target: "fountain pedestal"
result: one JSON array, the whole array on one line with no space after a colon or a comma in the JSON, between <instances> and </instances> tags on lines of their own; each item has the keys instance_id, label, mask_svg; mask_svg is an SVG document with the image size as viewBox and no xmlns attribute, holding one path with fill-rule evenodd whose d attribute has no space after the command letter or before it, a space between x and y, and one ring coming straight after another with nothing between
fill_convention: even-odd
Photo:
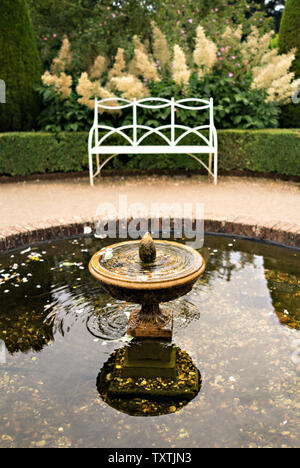
<instances>
[{"instance_id":1,"label":"fountain pedestal","mask_svg":"<svg viewBox=\"0 0 300 468\"><path fill-rule=\"evenodd\" d=\"M164 312L160 309L159 304L142 304L142 308L133 311L130 316L127 330L127 334L139 339L150 338L172 339L173 323L173 316L171 312L165 311Z\"/></svg>"}]
</instances>

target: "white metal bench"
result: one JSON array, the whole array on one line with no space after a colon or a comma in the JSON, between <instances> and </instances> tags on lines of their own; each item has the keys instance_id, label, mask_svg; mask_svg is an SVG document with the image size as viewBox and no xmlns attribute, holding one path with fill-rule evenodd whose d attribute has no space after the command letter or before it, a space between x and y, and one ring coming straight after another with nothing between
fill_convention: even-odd
<instances>
[{"instance_id":1,"label":"white metal bench","mask_svg":"<svg viewBox=\"0 0 300 468\"><path fill-rule=\"evenodd\" d=\"M153 98L149 97L138 101L135 99L132 101L120 98L110 98L99 101L95 98L95 105L94 124L90 131L88 147L89 155L90 185L94 186L94 178L101 173L102 168L113 158L121 154L187 154L199 162L208 172L213 177L215 185L217 183L218 161L218 146L217 133L214 123L214 118L213 99L207 100L195 98L188 98L177 101L173 98L169 100L161 98ZM162 109L167 107L171 107L171 123L157 128L138 124L138 108L151 109ZM99 124L98 108L113 110L123 110L131 107L133 111L132 125L123 126L116 128L109 126ZM200 111L209 110L208 124L193 128L186 126L176 124L176 111L178 108L189 110ZM125 142L130 144L119 146L105 145L105 141L114 134L118 134L124 138ZM188 134L196 134L199 138L199 145L191 146L184 146L179 144ZM154 134L162 138L164 145L149 146L142 144L144 140ZM208 166L195 155L209 154L209 159ZM99 155L110 155L100 165L100 160ZM93 155L96 155L96 162L97 168L95 174L93 164ZM210 133L208 138L200 132L207 129ZM161 131L170 131L171 137L169 138ZM99 140L99 131L107 131ZM145 130L142 136L138 136L138 130ZM176 136L176 129L183 131L179 136ZM132 131L132 138L124 132L128 131ZM109 101L114 101L114 106L109 106ZM118 106L116 101L120 101L123 105ZM194 103L197 105L192 107L187 104Z\"/></svg>"}]
</instances>

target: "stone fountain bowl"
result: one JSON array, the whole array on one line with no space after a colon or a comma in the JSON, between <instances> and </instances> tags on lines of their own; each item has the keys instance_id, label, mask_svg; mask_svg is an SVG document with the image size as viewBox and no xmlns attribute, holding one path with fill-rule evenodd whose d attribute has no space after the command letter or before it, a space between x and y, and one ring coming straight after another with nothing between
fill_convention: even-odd
<instances>
[{"instance_id":1,"label":"stone fountain bowl","mask_svg":"<svg viewBox=\"0 0 300 468\"><path fill-rule=\"evenodd\" d=\"M158 240L154 242L156 253L156 259L149 263L144 263L140 258L140 241L131 241L119 243L102 249L93 256L90 262L89 267L91 274L100 282L101 286L115 298L129 302L140 304L157 304L170 301L188 293L205 269L205 262L200 253L188 246L174 242Z\"/></svg>"}]
</instances>

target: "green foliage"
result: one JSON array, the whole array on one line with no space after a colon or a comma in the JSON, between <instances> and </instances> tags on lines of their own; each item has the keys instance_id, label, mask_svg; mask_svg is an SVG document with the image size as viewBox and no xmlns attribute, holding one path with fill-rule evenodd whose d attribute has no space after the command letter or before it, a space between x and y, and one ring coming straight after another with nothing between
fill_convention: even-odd
<instances>
[{"instance_id":1,"label":"green foliage","mask_svg":"<svg viewBox=\"0 0 300 468\"><path fill-rule=\"evenodd\" d=\"M296 128L300 129L300 104L294 104L292 103L281 107L280 127L283 128Z\"/></svg>"},{"instance_id":2,"label":"green foliage","mask_svg":"<svg viewBox=\"0 0 300 468\"><path fill-rule=\"evenodd\" d=\"M39 46L42 56L45 69L49 67L58 50L64 35L68 35L73 47L73 68L78 72L87 70L97 55L105 55L112 61L119 46L130 52L132 37L136 34L144 41L151 41L151 20L156 21L161 30L166 33L171 46L177 43L186 48L194 46L195 31L200 22L212 33L228 24L232 26L241 23L245 23L245 32L249 32L251 25L256 25L264 30L273 28L272 20L267 19L261 5L252 0L214 0L212 9L211 0L175 0L171 1L157 0L125 0L119 1L105 0L43 0L28 0L31 9Z\"/></svg>"},{"instance_id":3,"label":"green foliage","mask_svg":"<svg viewBox=\"0 0 300 468\"><path fill-rule=\"evenodd\" d=\"M59 133L63 131L69 132L88 131L91 127L93 123L93 114L90 109L78 103L78 95L73 90L69 99L62 100L52 87L41 85L36 87L36 91L40 94L44 107L38 118L37 122L40 128L46 131L50 131L55 133Z\"/></svg>"},{"instance_id":4,"label":"green foliage","mask_svg":"<svg viewBox=\"0 0 300 468\"><path fill-rule=\"evenodd\" d=\"M279 47L279 34L276 34L271 40L270 44L270 48L273 49L278 49Z\"/></svg>"},{"instance_id":5,"label":"green foliage","mask_svg":"<svg viewBox=\"0 0 300 468\"><path fill-rule=\"evenodd\" d=\"M300 38L299 34L300 26L300 5L299 0L287 0L285 10L284 10L280 27L279 38L279 47L281 53L285 53L289 52L292 48L297 48L296 59L293 65L293 70L297 76L295 77L300 77Z\"/></svg>"},{"instance_id":6,"label":"green foliage","mask_svg":"<svg viewBox=\"0 0 300 468\"><path fill-rule=\"evenodd\" d=\"M281 22L279 36L279 48L281 53L286 53L292 49L297 48L296 58L293 65L292 69L295 73L296 78L300 78L300 37L299 33L300 27L300 5L299 0L287 0L285 10L284 10ZM300 104L296 105L292 103L282 108L282 112L281 125L287 128L294 127L300 127Z\"/></svg>"},{"instance_id":7,"label":"green foliage","mask_svg":"<svg viewBox=\"0 0 300 468\"><path fill-rule=\"evenodd\" d=\"M264 92L260 90L250 90L251 80L246 78L236 83L232 78L224 76L220 70L214 74L206 76L205 80L200 82L195 73L190 80L188 93L189 97L208 99L213 96L215 102L214 113L216 127L220 129L234 128L239 129L252 129L275 128L279 126L280 106L274 102L266 102ZM77 102L78 97L74 89L69 99L62 101L56 92L51 87L41 86L37 88L43 99L45 108L38 119L40 128L44 131L52 131L56 132L65 131L89 131L93 121L93 111ZM173 95L176 100L187 98L184 90L179 88L172 79L164 79L160 82L152 82L150 86L150 96L169 99ZM170 108L155 110L139 109L138 120L141 125L160 126L166 123L170 123ZM197 126L207 124L209 117L207 112L201 111L191 111L178 109L176 115L176 122L182 125ZM121 116L116 112L111 115L105 113L101 117L101 124L106 125L120 126L132 124L132 111L126 111Z\"/></svg>"},{"instance_id":8,"label":"green foliage","mask_svg":"<svg viewBox=\"0 0 300 468\"><path fill-rule=\"evenodd\" d=\"M224 76L221 70L214 74L206 76L203 82L200 82L194 74L191 81L189 97L197 97L201 96L205 99L214 98L215 107L214 105L215 123L216 127L220 129L227 129L231 128L240 129L253 129L274 128L278 127L278 120L280 112L278 104L274 102L266 102L266 96L262 90L250 90L251 79L246 77L242 80L235 82L232 78Z\"/></svg>"},{"instance_id":9,"label":"green foliage","mask_svg":"<svg viewBox=\"0 0 300 468\"><path fill-rule=\"evenodd\" d=\"M0 175L25 176L31 174L83 171L88 169L87 140L89 135L85 132L71 133L62 133L57 137L50 133L17 133L0 135ZM300 133L294 130L222 130L218 132L219 148L219 171L247 171L300 176ZM162 169L167 169L171 175L175 169L185 172L195 170L199 171L199 165L192 159L185 155L124 155L111 161L107 167L109 169L116 169L121 171L129 168L133 170ZM112 144L118 145L124 142L116 135ZM191 136L187 143L195 145L197 137ZM159 144L157 137L153 137L147 144ZM203 155L204 160L209 156Z\"/></svg>"},{"instance_id":10,"label":"green foliage","mask_svg":"<svg viewBox=\"0 0 300 468\"><path fill-rule=\"evenodd\" d=\"M6 104L0 106L0 131L32 129L39 109L39 101L37 95L32 88L40 82L41 68L40 58L38 52L27 5L24 0L1 0L0 29L0 78L6 82Z\"/></svg>"},{"instance_id":11,"label":"green foliage","mask_svg":"<svg viewBox=\"0 0 300 468\"><path fill-rule=\"evenodd\" d=\"M127 48L131 42L132 37L135 33L144 39L149 39L151 30L150 25L153 14L153 9L149 8L150 3L155 7L160 1L154 0L150 2L135 0L124 0L120 1L102 0L28 0L30 5L37 34L38 43L43 59L45 68L49 67L60 46L63 36L67 35L73 45L73 68L78 72L87 70L97 55L101 54L113 59L119 47Z\"/></svg>"},{"instance_id":12,"label":"green foliage","mask_svg":"<svg viewBox=\"0 0 300 468\"><path fill-rule=\"evenodd\" d=\"M171 4L166 5L167 2L161 2L155 13L155 20L161 29L166 33L171 44L177 43L188 49L194 46L195 31L200 22L203 27L208 31L210 36L214 38L219 31L224 29L225 26L235 26L239 24L244 24L244 34L249 34L251 26L256 26L264 31L272 29L273 25L273 21L266 16L264 9L253 0L231 0L224 2L224 0L214 0L214 3L209 0L201 0L196 2L193 0L182 2L182 0L173 0Z\"/></svg>"}]
</instances>

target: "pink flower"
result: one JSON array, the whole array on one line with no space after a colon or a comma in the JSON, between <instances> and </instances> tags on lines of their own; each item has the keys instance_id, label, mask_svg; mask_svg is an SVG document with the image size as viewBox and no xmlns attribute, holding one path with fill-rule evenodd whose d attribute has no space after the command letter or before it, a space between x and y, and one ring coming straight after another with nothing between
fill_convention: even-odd
<instances>
[{"instance_id":1,"label":"pink flower","mask_svg":"<svg viewBox=\"0 0 300 468\"><path fill-rule=\"evenodd\" d=\"M191 23L193 23L193 19L189 19L189 23L193 24Z\"/></svg>"},{"instance_id":2,"label":"pink flower","mask_svg":"<svg viewBox=\"0 0 300 468\"><path fill-rule=\"evenodd\" d=\"M57 34L54 33L53 36L55 39L57 36Z\"/></svg>"},{"instance_id":3,"label":"pink flower","mask_svg":"<svg viewBox=\"0 0 300 468\"><path fill-rule=\"evenodd\" d=\"M211 20L215 23L216 21L216 19Z\"/></svg>"},{"instance_id":4,"label":"pink flower","mask_svg":"<svg viewBox=\"0 0 300 468\"><path fill-rule=\"evenodd\" d=\"M259 21L262 22L263 20L263 18L260 18Z\"/></svg>"},{"instance_id":5,"label":"pink flower","mask_svg":"<svg viewBox=\"0 0 300 468\"><path fill-rule=\"evenodd\" d=\"M47 41L49 39L46 37L44 37L44 40Z\"/></svg>"},{"instance_id":6,"label":"pink flower","mask_svg":"<svg viewBox=\"0 0 300 468\"><path fill-rule=\"evenodd\" d=\"M177 12L180 16L181 14L181 13L179 9L178 8Z\"/></svg>"},{"instance_id":7,"label":"pink flower","mask_svg":"<svg viewBox=\"0 0 300 468\"><path fill-rule=\"evenodd\" d=\"M115 18L116 16L116 14L112 13L112 17Z\"/></svg>"},{"instance_id":8,"label":"pink flower","mask_svg":"<svg viewBox=\"0 0 300 468\"><path fill-rule=\"evenodd\" d=\"M227 24L231 23L230 22L227 18L226 23Z\"/></svg>"},{"instance_id":9,"label":"pink flower","mask_svg":"<svg viewBox=\"0 0 300 468\"><path fill-rule=\"evenodd\" d=\"M99 25L99 27L102 27L103 26L100 22Z\"/></svg>"},{"instance_id":10,"label":"pink flower","mask_svg":"<svg viewBox=\"0 0 300 468\"><path fill-rule=\"evenodd\" d=\"M222 55L221 57L220 55L219 60L222 61L223 59Z\"/></svg>"},{"instance_id":11,"label":"pink flower","mask_svg":"<svg viewBox=\"0 0 300 468\"><path fill-rule=\"evenodd\" d=\"M233 73L230 72L228 75L231 79L234 75L233 74Z\"/></svg>"},{"instance_id":12,"label":"pink flower","mask_svg":"<svg viewBox=\"0 0 300 468\"><path fill-rule=\"evenodd\" d=\"M218 8L215 8L215 11L218 12Z\"/></svg>"},{"instance_id":13,"label":"pink flower","mask_svg":"<svg viewBox=\"0 0 300 468\"><path fill-rule=\"evenodd\" d=\"M235 60L236 58L236 56L232 56L232 59Z\"/></svg>"},{"instance_id":14,"label":"pink flower","mask_svg":"<svg viewBox=\"0 0 300 468\"><path fill-rule=\"evenodd\" d=\"M220 52L224 52L225 50L225 48L223 46L220 50L222 51Z\"/></svg>"}]
</instances>

